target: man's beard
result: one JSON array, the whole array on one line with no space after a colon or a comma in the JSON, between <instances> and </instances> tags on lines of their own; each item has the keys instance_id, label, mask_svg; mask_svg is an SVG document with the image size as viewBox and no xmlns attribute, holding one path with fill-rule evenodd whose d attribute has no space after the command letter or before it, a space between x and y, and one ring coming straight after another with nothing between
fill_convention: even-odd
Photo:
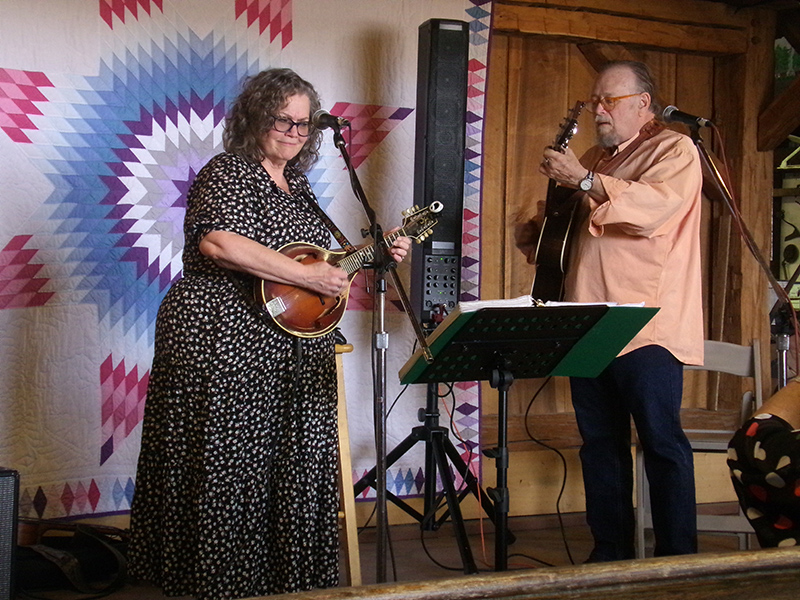
<instances>
[{"instance_id":1,"label":"man's beard","mask_svg":"<svg viewBox=\"0 0 800 600\"><path fill-rule=\"evenodd\" d=\"M610 148L618 145L617 137L616 133L613 129L602 132L598 129L596 133L597 144L604 148Z\"/></svg>"}]
</instances>

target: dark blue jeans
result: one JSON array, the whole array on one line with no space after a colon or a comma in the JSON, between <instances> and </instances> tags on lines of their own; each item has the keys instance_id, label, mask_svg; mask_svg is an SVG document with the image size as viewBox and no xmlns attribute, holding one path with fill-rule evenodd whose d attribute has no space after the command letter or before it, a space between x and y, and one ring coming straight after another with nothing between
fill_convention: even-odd
<instances>
[{"instance_id":1,"label":"dark blue jeans","mask_svg":"<svg viewBox=\"0 0 800 600\"><path fill-rule=\"evenodd\" d=\"M598 561L634 558L635 519L633 505L633 468L630 420L632 415L643 451L645 467L650 486L656 556L695 553L697 546L696 505L692 450L679 422L684 366L664 347L650 345L633 351L615 359L598 378L571 378L572 399L583 444L580 451L586 498L587 519L596 545L589 560Z\"/></svg>"}]
</instances>

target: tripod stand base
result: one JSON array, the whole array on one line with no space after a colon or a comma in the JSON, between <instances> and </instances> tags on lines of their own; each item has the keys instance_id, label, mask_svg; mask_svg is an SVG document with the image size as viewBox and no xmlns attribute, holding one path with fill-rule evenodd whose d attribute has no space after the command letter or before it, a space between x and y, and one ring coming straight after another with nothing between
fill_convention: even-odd
<instances>
[{"instance_id":1,"label":"tripod stand base","mask_svg":"<svg viewBox=\"0 0 800 600\"><path fill-rule=\"evenodd\" d=\"M465 574L470 574L478 572L468 540L459 502L464 498L458 495L448 463L448 459L463 479L467 487L465 494L471 492L476 497L491 520L495 521L495 508L489 497L480 487L477 479L464 461L451 441L446 428L437 426L424 425L413 428L411 433L394 449L387 456L387 467L392 465L419 442L426 442L426 469L424 514L416 510L406 502L393 494L387 493L387 499L393 503L420 523L423 529L432 530L438 529L448 518L452 521ZM436 512L439 507L436 498L436 471L440 474L448 509L440 518L436 520ZM369 487L376 487L376 469L374 468L355 483L354 492L357 496Z\"/></svg>"}]
</instances>

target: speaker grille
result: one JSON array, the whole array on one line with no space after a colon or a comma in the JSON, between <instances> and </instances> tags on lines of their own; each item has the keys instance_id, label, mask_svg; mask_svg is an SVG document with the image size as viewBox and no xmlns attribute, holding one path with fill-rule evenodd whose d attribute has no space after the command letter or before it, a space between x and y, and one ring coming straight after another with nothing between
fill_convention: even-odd
<instances>
[{"instance_id":1,"label":"speaker grille","mask_svg":"<svg viewBox=\"0 0 800 600\"><path fill-rule=\"evenodd\" d=\"M13 582L16 541L18 506L19 477L16 471L0 467L0 600L10 600L13 596Z\"/></svg>"},{"instance_id":2,"label":"speaker grille","mask_svg":"<svg viewBox=\"0 0 800 600\"><path fill-rule=\"evenodd\" d=\"M427 206L436 201L444 205L432 234L412 254L411 301L417 317L423 326L430 326L437 311L449 312L458 302L460 285L461 246L463 211L465 140L468 74L469 28L465 21L433 19L422 24L419 29L414 198L416 206Z\"/></svg>"}]
</instances>

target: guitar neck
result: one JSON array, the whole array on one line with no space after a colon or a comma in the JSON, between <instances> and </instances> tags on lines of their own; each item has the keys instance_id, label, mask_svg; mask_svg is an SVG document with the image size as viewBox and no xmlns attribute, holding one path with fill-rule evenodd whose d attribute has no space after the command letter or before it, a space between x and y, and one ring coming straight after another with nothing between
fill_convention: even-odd
<instances>
[{"instance_id":1,"label":"guitar neck","mask_svg":"<svg viewBox=\"0 0 800 600\"><path fill-rule=\"evenodd\" d=\"M363 265L373 260L375 253L375 244L369 244L344 257L335 264L349 274L352 274L361 269ZM388 233L382 237L388 247L391 247L395 241L404 234L402 229L395 232Z\"/></svg>"}]
</instances>

